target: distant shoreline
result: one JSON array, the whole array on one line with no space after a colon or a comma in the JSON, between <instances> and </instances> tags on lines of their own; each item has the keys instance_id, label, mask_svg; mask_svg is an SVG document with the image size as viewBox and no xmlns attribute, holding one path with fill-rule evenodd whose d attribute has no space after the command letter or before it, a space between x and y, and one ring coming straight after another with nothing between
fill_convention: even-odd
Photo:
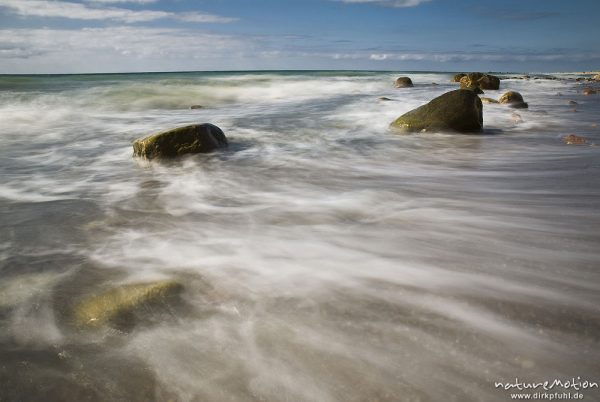
<instances>
[{"instance_id":1,"label":"distant shoreline","mask_svg":"<svg viewBox=\"0 0 600 402\"><path fill-rule=\"evenodd\" d=\"M142 75L161 74L192 74L196 73L211 74L231 74L254 73L262 74L267 73L361 73L420 74L454 74L479 70L444 71L424 70L381 70L359 69L355 70L349 69L309 69L287 70L267 69L265 70L200 70L170 71L140 71L118 72L89 72L67 73L0 73L0 77L35 77L70 76L109 75L127 75L138 74ZM591 75L600 74L600 71L572 72L565 71L559 72L510 72L486 71L480 70L483 72L502 75L513 75L518 74L525 75L529 74L538 75L551 75L555 74L566 75Z\"/></svg>"}]
</instances>

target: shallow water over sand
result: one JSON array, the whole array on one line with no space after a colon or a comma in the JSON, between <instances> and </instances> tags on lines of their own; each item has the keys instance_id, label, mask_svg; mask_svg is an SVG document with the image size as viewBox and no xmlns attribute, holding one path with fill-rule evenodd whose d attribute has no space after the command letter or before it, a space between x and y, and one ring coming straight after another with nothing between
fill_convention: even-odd
<instances>
[{"instance_id":1,"label":"shallow water over sand","mask_svg":"<svg viewBox=\"0 0 600 402\"><path fill-rule=\"evenodd\" d=\"M442 401L509 400L508 392L494 389L494 381L538 381L572 377L600 381L600 146L566 146L560 138L574 132L600 145L600 96L581 96L583 85L572 80L502 80L500 91L486 91L486 96L497 98L508 89L520 91L531 108L517 111L501 105L485 105L483 135L433 134L397 135L388 130L391 120L458 85L449 83L452 74L412 73L414 89L393 89L393 73L221 73L30 77L0 77L0 348L0 400L183 401ZM74 326L69 315L73 302L105 286L171 278L185 283L182 305L167 311L147 311L149 321L125 331L113 328L85 332ZM131 141L161 128L210 121L225 130L231 145L227 152L189 157L170 163L148 163L132 158ZM600 398L599 390L590 390L585 399ZM204 109L188 110L192 104L203 104Z\"/></svg>"}]
</instances>

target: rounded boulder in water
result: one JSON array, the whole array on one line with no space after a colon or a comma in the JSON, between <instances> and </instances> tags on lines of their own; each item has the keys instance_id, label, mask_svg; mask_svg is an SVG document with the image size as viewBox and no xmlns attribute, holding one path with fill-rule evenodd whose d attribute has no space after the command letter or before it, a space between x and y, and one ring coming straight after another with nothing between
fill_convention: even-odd
<instances>
[{"instance_id":1,"label":"rounded boulder in water","mask_svg":"<svg viewBox=\"0 0 600 402\"><path fill-rule=\"evenodd\" d=\"M180 127L160 132L138 140L133 142L134 155L148 159L163 158L173 158L187 154L204 153L208 153L228 146L228 141L222 130L218 127L209 123L204 123Z\"/></svg>"},{"instance_id":2,"label":"rounded boulder in water","mask_svg":"<svg viewBox=\"0 0 600 402\"><path fill-rule=\"evenodd\" d=\"M524 100L522 96L519 92L513 91L508 91L499 98L499 103L508 104L510 107L522 109L523 108L528 108L528 104Z\"/></svg>"},{"instance_id":3,"label":"rounded boulder in water","mask_svg":"<svg viewBox=\"0 0 600 402\"><path fill-rule=\"evenodd\" d=\"M483 125L483 108L481 100L472 90L461 90L463 89L448 92L434 99L430 102L401 116L391 123L391 127L397 129L408 132L437 131L476 132L481 132Z\"/></svg>"},{"instance_id":4,"label":"rounded boulder in water","mask_svg":"<svg viewBox=\"0 0 600 402\"><path fill-rule=\"evenodd\" d=\"M400 77L396 79L395 83L395 87L398 88L412 87L414 86L412 80L408 77Z\"/></svg>"}]
</instances>

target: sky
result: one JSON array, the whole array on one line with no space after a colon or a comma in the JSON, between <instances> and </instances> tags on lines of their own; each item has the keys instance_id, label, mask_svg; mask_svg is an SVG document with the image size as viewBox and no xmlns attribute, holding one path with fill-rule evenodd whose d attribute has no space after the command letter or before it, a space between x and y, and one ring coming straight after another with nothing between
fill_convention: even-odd
<instances>
[{"instance_id":1,"label":"sky","mask_svg":"<svg viewBox=\"0 0 600 402\"><path fill-rule=\"evenodd\" d=\"M600 70L600 0L0 0L0 73L99 73L103 72L342 69L347 70L547 72Z\"/></svg>"}]
</instances>

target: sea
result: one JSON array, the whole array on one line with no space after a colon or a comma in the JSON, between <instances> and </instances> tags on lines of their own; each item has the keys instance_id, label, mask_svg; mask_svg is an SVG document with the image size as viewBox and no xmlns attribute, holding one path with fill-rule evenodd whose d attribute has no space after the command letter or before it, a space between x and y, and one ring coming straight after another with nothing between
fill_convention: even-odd
<instances>
[{"instance_id":1,"label":"sea","mask_svg":"<svg viewBox=\"0 0 600 402\"><path fill-rule=\"evenodd\" d=\"M600 95L583 96L582 89L599 84L576 80L577 74L501 74L500 88L480 95L497 99L507 90L520 91L530 108L517 110L501 104L483 104L484 129L481 134L429 133L401 134L388 127L396 117L458 87L451 72L349 71L250 71L67 75L0 75L0 401L458 401L507 401L522 385L565 380L580 387L534 388L538 392L579 392L592 401L600 397ZM179 305L158 311L148 308L139 324L125 329L108 325L94 330L77 328L70 315L74 304L105 288L170 279L185 285ZM158 131L194 123L212 123L222 128L230 142L227 150L166 161L148 161L133 157L132 141ZM572 133L587 138L585 145L567 145L562 138ZM394 88L398 76L410 76L413 88Z\"/></svg>"}]
</instances>

